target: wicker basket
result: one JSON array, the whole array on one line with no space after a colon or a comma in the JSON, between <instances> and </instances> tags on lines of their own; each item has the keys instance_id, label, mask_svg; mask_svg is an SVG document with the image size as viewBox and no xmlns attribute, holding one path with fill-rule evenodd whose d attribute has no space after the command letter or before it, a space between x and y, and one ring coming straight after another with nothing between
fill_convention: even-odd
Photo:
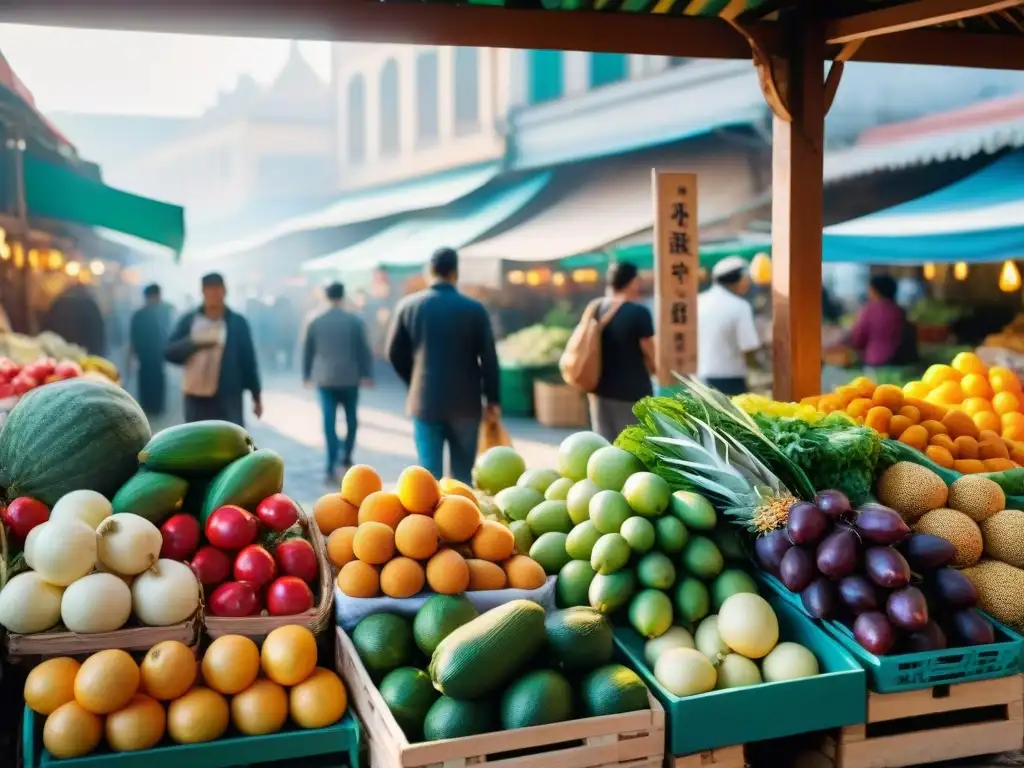
<instances>
[{"instance_id":1,"label":"wicker basket","mask_svg":"<svg viewBox=\"0 0 1024 768\"><path fill-rule=\"evenodd\" d=\"M554 383L536 379L534 383L534 402L536 419L542 426L569 428L585 428L589 426L589 413L586 395L577 389L566 384Z\"/></svg>"}]
</instances>

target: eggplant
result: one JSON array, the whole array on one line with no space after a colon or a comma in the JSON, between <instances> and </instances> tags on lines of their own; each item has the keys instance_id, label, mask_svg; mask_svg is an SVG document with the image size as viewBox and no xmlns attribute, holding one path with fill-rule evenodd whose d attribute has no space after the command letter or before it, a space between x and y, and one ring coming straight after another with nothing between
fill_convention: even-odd
<instances>
[{"instance_id":1,"label":"eggplant","mask_svg":"<svg viewBox=\"0 0 1024 768\"><path fill-rule=\"evenodd\" d=\"M861 613L855 620L853 626L854 637L861 646L876 656L884 655L890 651L896 642L896 632L884 613L877 611Z\"/></svg>"},{"instance_id":2,"label":"eggplant","mask_svg":"<svg viewBox=\"0 0 1024 768\"><path fill-rule=\"evenodd\" d=\"M823 577L818 577L800 593L802 605L810 616L819 619L829 619L837 614L839 606L838 596L834 583Z\"/></svg>"},{"instance_id":3,"label":"eggplant","mask_svg":"<svg viewBox=\"0 0 1024 768\"><path fill-rule=\"evenodd\" d=\"M951 618L951 627L956 638L962 645L968 646L990 644L995 642L995 632L992 623L976 609L969 608L954 613Z\"/></svg>"},{"instance_id":4,"label":"eggplant","mask_svg":"<svg viewBox=\"0 0 1024 768\"><path fill-rule=\"evenodd\" d=\"M976 586L962 572L953 568L947 567L936 571L932 574L931 581L934 591L941 601L955 609L965 609L974 607L978 603L979 596Z\"/></svg>"},{"instance_id":5,"label":"eggplant","mask_svg":"<svg viewBox=\"0 0 1024 768\"><path fill-rule=\"evenodd\" d=\"M765 571L778 577L782 558L793 545L784 530L778 529L756 539L754 547L758 562Z\"/></svg>"},{"instance_id":6,"label":"eggplant","mask_svg":"<svg viewBox=\"0 0 1024 768\"><path fill-rule=\"evenodd\" d=\"M895 627L910 632L915 632L923 630L929 622L929 615L927 601L924 594L917 587L909 586L891 593L886 603L886 613L889 619Z\"/></svg>"},{"instance_id":7,"label":"eggplant","mask_svg":"<svg viewBox=\"0 0 1024 768\"><path fill-rule=\"evenodd\" d=\"M863 540L879 545L887 546L899 543L911 533L909 526L895 511L880 505L871 504L861 508L858 512L855 522L855 529Z\"/></svg>"},{"instance_id":8,"label":"eggplant","mask_svg":"<svg viewBox=\"0 0 1024 768\"><path fill-rule=\"evenodd\" d=\"M826 490L816 493L814 500L814 504L829 518L833 520L838 520L843 517L850 514L852 508L848 497L843 492L836 490Z\"/></svg>"},{"instance_id":9,"label":"eggplant","mask_svg":"<svg viewBox=\"0 0 1024 768\"><path fill-rule=\"evenodd\" d=\"M813 555L800 547L794 546L789 549L783 557L780 566L779 576L784 585L792 592L798 593L803 591L818 575Z\"/></svg>"},{"instance_id":10,"label":"eggplant","mask_svg":"<svg viewBox=\"0 0 1024 768\"><path fill-rule=\"evenodd\" d=\"M956 552L954 545L945 538L929 534L913 533L900 544L900 550L914 571L919 573L943 567L953 560Z\"/></svg>"},{"instance_id":11,"label":"eggplant","mask_svg":"<svg viewBox=\"0 0 1024 768\"><path fill-rule=\"evenodd\" d=\"M838 590L840 598L846 607L855 615L866 612L879 610L878 588L864 576L859 574L852 574L838 581Z\"/></svg>"},{"instance_id":12,"label":"eggplant","mask_svg":"<svg viewBox=\"0 0 1024 768\"><path fill-rule=\"evenodd\" d=\"M789 512L787 524L787 533L790 540L797 546L812 546L818 543L828 530L829 520L821 510L812 503L801 501L793 505Z\"/></svg>"},{"instance_id":13,"label":"eggplant","mask_svg":"<svg viewBox=\"0 0 1024 768\"><path fill-rule=\"evenodd\" d=\"M930 619L924 628L907 636L904 643L904 651L909 653L945 650L948 646L948 641L945 633L936 621Z\"/></svg>"},{"instance_id":14,"label":"eggplant","mask_svg":"<svg viewBox=\"0 0 1024 768\"><path fill-rule=\"evenodd\" d=\"M891 589L899 589L908 585L911 577L910 567L905 558L896 550L889 547L875 546L867 549L865 553L865 572L872 581L879 586Z\"/></svg>"},{"instance_id":15,"label":"eggplant","mask_svg":"<svg viewBox=\"0 0 1024 768\"><path fill-rule=\"evenodd\" d=\"M844 526L837 528L824 539L819 545L816 552L816 564L819 571L824 575L832 579L840 579L850 574L856 569L858 560L859 542L857 534L850 528Z\"/></svg>"}]
</instances>

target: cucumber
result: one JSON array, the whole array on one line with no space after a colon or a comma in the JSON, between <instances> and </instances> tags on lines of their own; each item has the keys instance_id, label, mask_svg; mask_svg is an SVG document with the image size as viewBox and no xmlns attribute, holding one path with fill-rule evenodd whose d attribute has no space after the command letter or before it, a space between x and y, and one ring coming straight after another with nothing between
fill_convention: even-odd
<instances>
[{"instance_id":1,"label":"cucumber","mask_svg":"<svg viewBox=\"0 0 1024 768\"><path fill-rule=\"evenodd\" d=\"M252 439L244 428L226 421L208 420L170 427L154 435L138 455L139 462L149 470L177 474L214 474L233 462L251 453L254 449Z\"/></svg>"},{"instance_id":2,"label":"cucumber","mask_svg":"<svg viewBox=\"0 0 1024 768\"><path fill-rule=\"evenodd\" d=\"M117 491L112 500L113 513L130 513L138 515L158 525L167 517L181 509L189 487L188 481L165 473L153 472L142 469L134 475Z\"/></svg>"},{"instance_id":3,"label":"cucumber","mask_svg":"<svg viewBox=\"0 0 1024 768\"><path fill-rule=\"evenodd\" d=\"M429 671L435 687L444 695L457 699L476 699L500 690L521 672L546 642L544 609L536 603L526 600L514 600L491 610L457 629L442 640L432 655Z\"/></svg>"},{"instance_id":4,"label":"cucumber","mask_svg":"<svg viewBox=\"0 0 1024 768\"><path fill-rule=\"evenodd\" d=\"M284 478L284 462L281 456L272 450L262 449L237 459L219 472L212 480L206 494L200 516L204 527L208 517L218 508L225 505L236 505L253 512L261 501L269 496L282 491Z\"/></svg>"}]
</instances>

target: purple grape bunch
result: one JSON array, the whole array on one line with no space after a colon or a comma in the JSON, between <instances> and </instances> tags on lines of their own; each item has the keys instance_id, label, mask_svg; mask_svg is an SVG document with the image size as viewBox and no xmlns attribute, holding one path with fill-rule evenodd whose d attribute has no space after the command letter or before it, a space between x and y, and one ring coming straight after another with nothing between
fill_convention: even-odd
<instances>
[{"instance_id":1,"label":"purple grape bunch","mask_svg":"<svg viewBox=\"0 0 1024 768\"><path fill-rule=\"evenodd\" d=\"M956 554L952 543L938 536L914 533L896 511L872 502L854 510L845 494L836 490L819 491L813 502L796 502L790 512L787 525L755 540L755 555L762 568L779 579L789 591L800 594L804 610L815 619L837 619L850 626L858 643L874 655L930 651L995 642L992 623L975 608L979 593L964 574L948 565Z\"/></svg>"}]
</instances>

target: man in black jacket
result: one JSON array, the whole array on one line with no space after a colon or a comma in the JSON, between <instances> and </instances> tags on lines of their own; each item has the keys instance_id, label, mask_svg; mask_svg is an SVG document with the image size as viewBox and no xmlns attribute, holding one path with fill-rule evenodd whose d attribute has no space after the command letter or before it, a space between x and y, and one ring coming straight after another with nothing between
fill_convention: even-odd
<instances>
[{"instance_id":1,"label":"man in black jacket","mask_svg":"<svg viewBox=\"0 0 1024 768\"><path fill-rule=\"evenodd\" d=\"M420 464L436 477L442 477L444 446L448 444L452 478L470 483L482 413L482 402L486 401L488 418L497 418L500 414L498 362L490 319L483 305L457 291L458 257L454 250L444 247L433 254L429 267L432 284L428 289L408 297L400 303L387 340L388 357L399 376L409 388L407 408L414 424L414 437Z\"/></svg>"}]
</instances>

